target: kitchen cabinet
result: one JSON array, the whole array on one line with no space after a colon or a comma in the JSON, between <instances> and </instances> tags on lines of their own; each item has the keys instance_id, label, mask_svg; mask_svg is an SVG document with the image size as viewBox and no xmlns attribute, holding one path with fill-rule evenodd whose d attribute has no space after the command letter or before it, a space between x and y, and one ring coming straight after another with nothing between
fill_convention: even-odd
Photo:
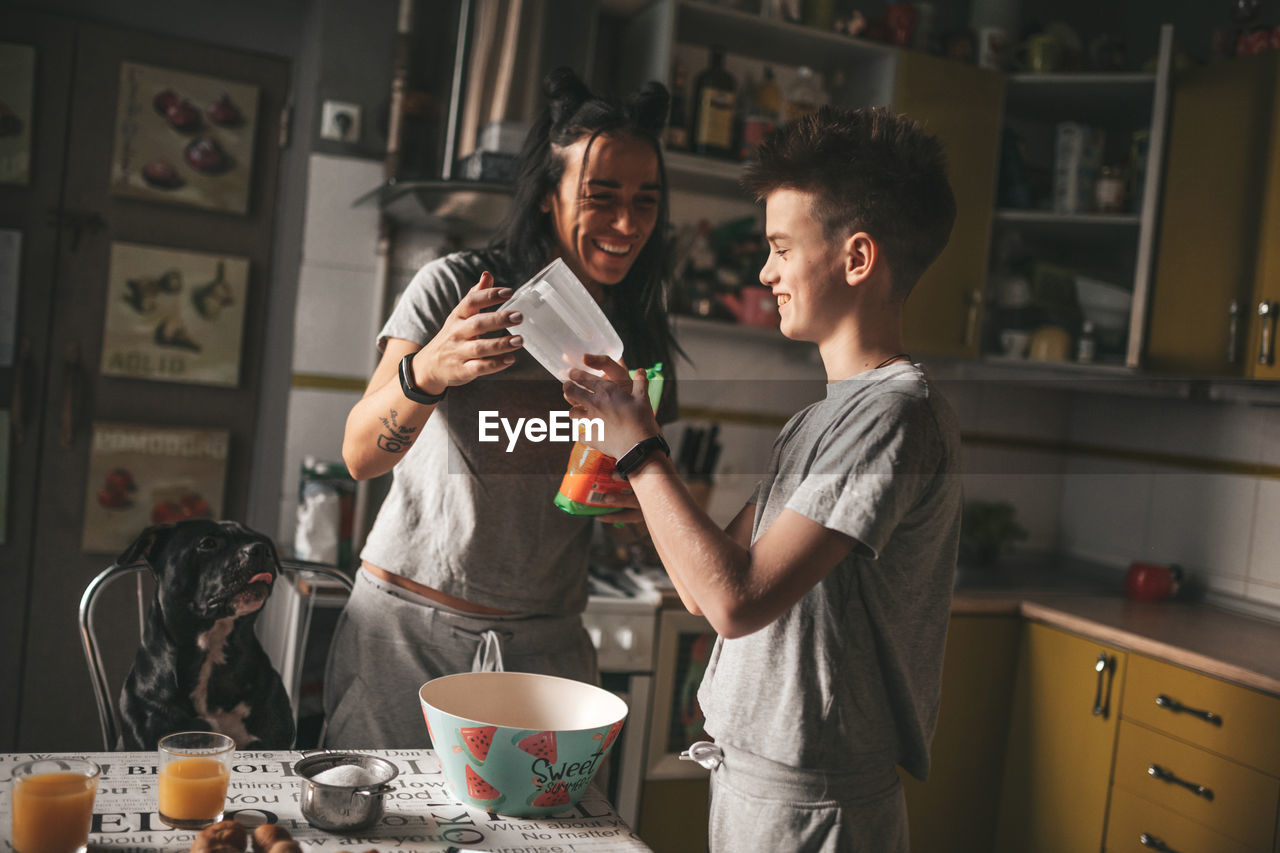
<instances>
[{"instance_id":1,"label":"kitchen cabinet","mask_svg":"<svg viewBox=\"0 0 1280 853\"><path fill-rule=\"evenodd\" d=\"M931 749L931 771L927 783L902 773L907 806L912 850L918 853L990 853L994 837L1017 656L1020 617L1013 615L953 615L949 625L942 678L940 710Z\"/></svg>"},{"instance_id":2,"label":"kitchen cabinet","mask_svg":"<svg viewBox=\"0 0 1280 853\"><path fill-rule=\"evenodd\" d=\"M1072 853L1099 849L1103 838L1127 654L1111 646L1036 622L1027 622L1022 632L998 815L995 850L1010 853L1033 850L1043 853Z\"/></svg>"},{"instance_id":3,"label":"kitchen cabinet","mask_svg":"<svg viewBox=\"0 0 1280 853\"><path fill-rule=\"evenodd\" d=\"M1280 699L1137 653L1130 655L1122 708L1107 840L1107 851L1138 850L1143 836L1160 840L1167 850L1194 849L1272 851L1276 842L1277 812L1280 805Z\"/></svg>"},{"instance_id":4,"label":"kitchen cabinet","mask_svg":"<svg viewBox=\"0 0 1280 853\"><path fill-rule=\"evenodd\" d=\"M1093 323L1096 351L1090 362L1094 371L1141 366L1153 271L1168 116L1173 43L1172 27L1161 28L1154 72L1014 73L1007 78L999 192L991 250L992 279L984 297L985 321L982 349L988 360L1024 361L1029 336L1045 325L1063 329L1073 342L1065 353L1049 354L1046 360L1076 360L1076 348L1085 320ZM1127 198L1113 209L1099 210L1093 189L1097 167L1126 164Z\"/></svg>"},{"instance_id":5,"label":"kitchen cabinet","mask_svg":"<svg viewBox=\"0 0 1280 853\"><path fill-rule=\"evenodd\" d=\"M1280 54L1272 52L1179 72L1174 82L1173 113L1147 360L1152 369L1194 376L1220 376L1272 380L1280 377L1276 360L1276 316L1280 311L1280 84Z\"/></svg>"},{"instance_id":6,"label":"kitchen cabinet","mask_svg":"<svg viewBox=\"0 0 1280 853\"><path fill-rule=\"evenodd\" d=\"M12 415L9 537L0 546L0 573L8 590L0 607L0 750L100 749L76 622L76 606L83 588L118 555L81 549L93 424L101 422L223 430L230 438L222 517L244 518L248 503L254 437L262 380L255 366L263 362L279 148L277 136L288 87L288 62L6 6L0 12L3 40L36 46L31 182L26 186L0 185L0 227L21 232L23 247L18 289L17 356L12 370L0 368L0 390L8 391ZM113 195L110 191L121 65L125 61L255 85L259 92L247 213L238 215ZM101 368L112 242L116 241L234 256L249 261L239 379L233 388L106 376ZM137 634L116 630L103 648L110 668L122 677L137 647ZM122 590L100 613L129 612L129 595ZM152 493L133 497L151 504Z\"/></svg>"},{"instance_id":7,"label":"kitchen cabinet","mask_svg":"<svg viewBox=\"0 0 1280 853\"><path fill-rule=\"evenodd\" d=\"M621 39L617 73L621 90L630 90L651 79L669 80L676 52L693 50L703 63L712 44L722 46L733 60L784 67L808 66L829 76L838 69L848 82L837 101L844 106L888 105L917 119L940 137L948 155L958 217L948 247L917 285L907 304L904 325L906 347L914 354L972 357L977 354L978 300L986 278L1004 76L997 73L919 53L774 20L698 0L659 0L630 18ZM672 189L742 200L737 182L743 164L672 152L666 158ZM673 218L680 218L679 208L673 207Z\"/></svg>"}]
</instances>

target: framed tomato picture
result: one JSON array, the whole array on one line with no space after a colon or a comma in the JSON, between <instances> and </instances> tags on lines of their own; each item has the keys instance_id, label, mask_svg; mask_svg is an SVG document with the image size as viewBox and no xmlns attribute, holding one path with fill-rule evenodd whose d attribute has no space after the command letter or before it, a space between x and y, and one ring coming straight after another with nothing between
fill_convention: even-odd
<instances>
[{"instance_id":1,"label":"framed tomato picture","mask_svg":"<svg viewBox=\"0 0 1280 853\"><path fill-rule=\"evenodd\" d=\"M36 53L35 48L29 45L0 42L0 184L29 185L30 171Z\"/></svg>"},{"instance_id":2,"label":"framed tomato picture","mask_svg":"<svg viewBox=\"0 0 1280 853\"><path fill-rule=\"evenodd\" d=\"M94 422L87 481L82 546L84 552L120 554L147 526L196 518L222 518L230 434L225 430L160 427Z\"/></svg>"},{"instance_id":3,"label":"framed tomato picture","mask_svg":"<svg viewBox=\"0 0 1280 853\"><path fill-rule=\"evenodd\" d=\"M213 77L127 62L121 64L111 175L111 192L116 195L191 206L242 215L248 211L259 93L256 86Z\"/></svg>"}]
</instances>

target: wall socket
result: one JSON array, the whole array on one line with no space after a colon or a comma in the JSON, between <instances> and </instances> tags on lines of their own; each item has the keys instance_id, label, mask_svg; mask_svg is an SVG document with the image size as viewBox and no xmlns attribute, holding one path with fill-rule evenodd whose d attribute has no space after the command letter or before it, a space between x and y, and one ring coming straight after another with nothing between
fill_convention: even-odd
<instances>
[{"instance_id":1,"label":"wall socket","mask_svg":"<svg viewBox=\"0 0 1280 853\"><path fill-rule=\"evenodd\" d=\"M322 113L320 135L321 139L350 143L358 142L360 137L360 127L361 109L359 105L354 103L325 100L322 106Z\"/></svg>"}]
</instances>

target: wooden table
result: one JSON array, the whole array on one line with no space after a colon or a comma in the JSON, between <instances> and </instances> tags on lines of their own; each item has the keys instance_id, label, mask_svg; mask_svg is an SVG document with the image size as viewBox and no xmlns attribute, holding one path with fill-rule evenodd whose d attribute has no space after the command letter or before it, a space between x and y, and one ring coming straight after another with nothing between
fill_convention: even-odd
<instances>
[{"instance_id":1,"label":"wooden table","mask_svg":"<svg viewBox=\"0 0 1280 853\"><path fill-rule=\"evenodd\" d=\"M378 824L355 835L330 833L311 827L302 817L299 804L302 784L291 768L304 755L296 751L244 751L237 754L228 791L227 814L248 826L274 821L288 830L304 850L325 851L472 851L518 851L522 853L629 853L648 850L593 784L574 808L548 818L511 818L461 805L448 787L432 750L365 750L394 763L400 774L391 783L396 790L386 795L384 816ZM90 837L90 848L144 852L188 851L196 833L171 829L160 823L156 810L157 755L153 751L79 754L0 754L0 786L8 789L13 765L37 758L76 757L95 761L102 768ZM0 850L11 850L10 794L0 791Z\"/></svg>"}]
</instances>

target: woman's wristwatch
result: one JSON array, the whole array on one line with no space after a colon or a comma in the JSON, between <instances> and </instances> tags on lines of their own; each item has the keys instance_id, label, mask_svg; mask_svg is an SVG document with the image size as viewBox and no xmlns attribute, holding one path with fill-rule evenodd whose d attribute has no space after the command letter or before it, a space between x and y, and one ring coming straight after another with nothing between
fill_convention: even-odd
<instances>
[{"instance_id":1,"label":"woman's wristwatch","mask_svg":"<svg viewBox=\"0 0 1280 853\"><path fill-rule=\"evenodd\" d=\"M399 376L402 392L407 399L418 403L428 405L434 405L444 398L447 388L439 394L432 394L418 387L414 381L412 369L412 361L416 353L409 353L399 362Z\"/></svg>"},{"instance_id":2,"label":"woman's wristwatch","mask_svg":"<svg viewBox=\"0 0 1280 853\"><path fill-rule=\"evenodd\" d=\"M641 440L615 462L615 472L624 480L628 480L630 475L645 463L654 451L660 450L670 457L670 447L660 434Z\"/></svg>"}]
</instances>

